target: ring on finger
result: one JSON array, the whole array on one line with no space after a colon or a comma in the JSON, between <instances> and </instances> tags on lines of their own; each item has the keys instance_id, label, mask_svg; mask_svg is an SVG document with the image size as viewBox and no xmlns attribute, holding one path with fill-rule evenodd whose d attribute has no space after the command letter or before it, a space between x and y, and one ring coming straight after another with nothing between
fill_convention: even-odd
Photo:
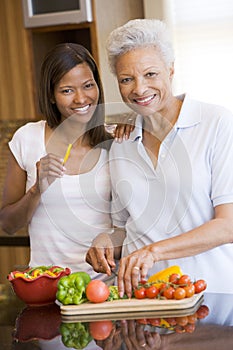
<instances>
[{"instance_id":1,"label":"ring on finger","mask_svg":"<svg viewBox=\"0 0 233 350\"><path fill-rule=\"evenodd\" d=\"M148 344L145 343L140 345L142 347L144 347Z\"/></svg>"},{"instance_id":2,"label":"ring on finger","mask_svg":"<svg viewBox=\"0 0 233 350\"><path fill-rule=\"evenodd\" d=\"M135 266L132 268L139 271L141 269L137 266Z\"/></svg>"}]
</instances>

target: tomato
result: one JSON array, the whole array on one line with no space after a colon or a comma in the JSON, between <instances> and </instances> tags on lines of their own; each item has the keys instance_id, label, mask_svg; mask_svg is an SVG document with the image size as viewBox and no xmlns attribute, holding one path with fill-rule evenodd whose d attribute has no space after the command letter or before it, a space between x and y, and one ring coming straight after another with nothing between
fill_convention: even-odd
<instances>
[{"instance_id":1,"label":"tomato","mask_svg":"<svg viewBox=\"0 0 233 350\"><path fill-rule=\"evenodd\" d=\"M159 293L159 289L155 286L153 285L147 288L146 289L145 291L146 297L151 298L155 298Z\"/></svg>"},{"instance_id":2,"label":"tomato","mask_svg":"<svg viewBox=\"0 0 233 350\"><path fill-rule=\"evenodd\" d=\"M177 284L180 277L180 275L176 273L174 273L170 275L169 278L169 282L175 284Z\"/></svg>"},{"instance_id":3,"label":"tomato","mask_svg":"<svg viewBox=\"0 0 233 350\"><path fill-rule=\"evenodd\" d=\"M184 288L186 294L186 298L192 297L195 293L195 288L193 283L192 283L188 284L189 285L183 287L183 290Z\"/></svg>"},{"instance_id":4,"label":"tomato","mask_svg":"<svg viewBox=\"0 0 233 350\"><path fill-rule=\"evenodd\" d=\"M137 323L141 324L146 325L148 324L148 320L145 318L141 319L137 319Z\"/></svg>"},{"instance_id":5,"label":"tomato","mask_svg":"<svg viewBox=\"0 0 233 350\"><path fill-rule=\"evenodd\" d=\"M171 286L167 288L163 291L163 296L167 298L165 299L173 299L174 297L174 295L175 289Z\"/></svg>"},{"instance_id":6,"label":"tomato","mask_svg":"<svg viewBox=\"0 0 233 350\"><path fill-rule=\"evenodd\" d=\"M148 319L148 323L153 326L158 326L156 327L160 326L161 319L159 318L151 318L153 319Z\"/></svg>"},{"instance_id":7,"label":"tomato","mask_svg":"<svg viewBox=\"0 0 233 350\"><path fill-rule=\"evenodd\" d=\"M135 298L140 299L144 299L146 296L146 288L142 287L138 288L134 290L134 294Z\"/></svg>"},{"instance_id":8,"label":"tomato","mask_svg":"<svg viewBox=\"0 0 233 350\"><path fill-rule=\"evenodd\" d=\"M178 283L180 285L186 285L190 283L191 281L191 279L189 275L183 275L179 278Z\"/></svg>"},{"instance_id":9,"label":"tomato","mask_svg":"<svg viewBox=\"0 0 233 350\"><path fill-rule=\"evenodd\" d=\"M204 305L201 305L199 309L197 311L197 313L196 311L197 317L198 319L202 319L206 317L206 315L207 317L209 313L209 309L208 306Z\"/></svg>"},{"instance_id":10,"label":"tomato","mask_svg":"<svg viewBox=\"0 0 233 350\"><path fill-rule=\"evenodd\" d=\"M185 332L189 333L193 333L195 329L195 324L188 324L184 326Z\"/></svg>"},{"instance_id":11,"label":"tomato","mask_svg":"<svg viewBox=\"0 0 233 350\"><path fill-rule=\"evenodd\" d=\"M207 286L207 284L205 280L202 279L198 280L195 282L194 281L195 293L199 293L205 290Z\"/></svg>"},{"instance_id":12,"label":"tomato","mask_svg":"<svg viewBox=\"0 0 233 350\"><path fill-rule=\"evenodd\" d=\"M188 317L186 316L179 316L181 317L176 317L175 319L177 324L181 326L184 326L188 324Z\"/></svg>"},{"instance_id":13,"label":"tomato","mask_svg":"<svg viewBox=\"0 0 233 350\"><path fill-rule=\"evenodd\" d=\"M174 298L177 300L184 299L186 295L184 288L180 287L179 287L175 290L174 294Z\"/></svg>"},{"instance_id":14,"label":"tomato","mask_svg":"<svg viewBox=\"0 0 233 350\"><path fill-rule=\"evenodd\" d=\"M96 340L103 340L107 338L108 338L113 328L113 322L109 320L105 320L103 321L97 321L91 322L89 323L89 327L90 335Z\"/></svg>"},{"instance_id":15,"label":"tomato","mask_svg":"<svg viewBox=\"0 0 233 350\"><path fill-rule=\"evenodd\" d=\"M188 317L188 323L191 324L195 324L197 320L197 313L195 313L186 317Z\"/></svg>"},{"instance_id":16,"label":"tomato","mask_svg":"<svg viewBox=\"0 0 233 350\"><path fill-rule=\"evenodd\" d=\"M86 288L86 296L88 300L94 303L100 303L105 301L108 299L110 292L108 287L103 281L99 280L91 280L88 284Z\"/></svg>"},{"instance_id":17,"label":"tomato","mask_svg":"<svg viewBox=\"0 0 233 350\"><path fill-rule=\"evenodd\" d=\"M175 317L169 317L164 319L169 323L170 326L175 326L177 324L176 321Z\"/></svg>"}]
</instances>

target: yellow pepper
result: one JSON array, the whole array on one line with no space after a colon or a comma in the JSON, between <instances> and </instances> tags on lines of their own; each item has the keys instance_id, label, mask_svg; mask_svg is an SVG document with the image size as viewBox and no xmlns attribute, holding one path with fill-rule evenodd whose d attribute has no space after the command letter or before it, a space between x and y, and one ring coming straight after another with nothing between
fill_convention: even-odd
<instances>
[{"instance_id":1,"label":"yellow pepper","mask_svg":"<svg viewBox=\"0 0 233 350\"><path fill-rule=\"evenodd\" d=\"M20 277L21 277L25 278L25 274L20 272L16 272L14 275L15 278Z\"/></svg>"},{"instance_id":2,"label":"yellow pepper","mask_svg":"<svg viewBox=\"0 0 233 350\"><path fill-rule=\"evenodd\" d=\"M152 283L158 288L160 287L162 283L170 281L169 280L170 275L175 274L177 274L181 276L183 273L180 267L176 265L172 266L171 266L163 270L162 270L155 274L149 277L147 281L148 283Z\"/></svg>"}]
</instances>

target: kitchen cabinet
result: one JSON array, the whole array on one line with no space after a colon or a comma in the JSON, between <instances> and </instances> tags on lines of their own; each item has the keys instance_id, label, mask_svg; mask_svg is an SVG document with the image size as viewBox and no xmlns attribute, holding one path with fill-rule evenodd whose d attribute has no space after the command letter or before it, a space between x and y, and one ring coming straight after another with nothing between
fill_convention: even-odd
<instances>
[{"instance_id":1,"label":"kitchen cabinet","mask_svg":"<svg viewBox=\"0 0 233 350\"><path fill-rule=\"evenodd\" d=\"M143 0L92 0L93 22L89 22L46 27L24 28L23 11L21 0L0 0L0 32L2 33L0 41L0 49L1 53L0 62L0 71L2 87L0 93L0 120L24 119L35 120L41 117L38 110L37 103L37 89L40 66L42 60L45 54L51 47L60 42L71 41L82 44L90 50L98 63L102 76L106 95L106 101L112 102L119 101L119 95L115 80L109 72L105 50L105 42L107 37L111 30L133 18L143 18Z\"/></svg>"}]
</instances>

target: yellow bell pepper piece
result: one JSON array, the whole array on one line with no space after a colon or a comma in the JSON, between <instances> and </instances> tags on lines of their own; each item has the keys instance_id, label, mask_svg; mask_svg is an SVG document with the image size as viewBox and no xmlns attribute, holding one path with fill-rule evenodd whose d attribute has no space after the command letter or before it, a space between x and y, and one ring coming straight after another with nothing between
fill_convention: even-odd
<instances>
[{"instance_id":1,"label":"yellow bell pepper piece","mask_svg":"<svg viewBox=\"0 0 233 350\"><path fill-rule=\"evenodd\" d=\"M149 277L147 281L148 283L152 283L158 288L160 287L162 283L167 282L169 282L169 278L171 274L178 274L181 276L183 273L180 267L176 265L172 266L171 266L163 270L162 270L155 274Z\"/></svg>"},{"instance_id":2,"label":"yellow bell pepper piece","mask_svg":"<svg viewBox=\"0 0 233 350\"><path fill-rule=\"evenodd\" d=\"M20 277L21 277L25 278L25 274L20 272L16 272L14 275L15 278Z\"/></svg>"}]
</instances>

